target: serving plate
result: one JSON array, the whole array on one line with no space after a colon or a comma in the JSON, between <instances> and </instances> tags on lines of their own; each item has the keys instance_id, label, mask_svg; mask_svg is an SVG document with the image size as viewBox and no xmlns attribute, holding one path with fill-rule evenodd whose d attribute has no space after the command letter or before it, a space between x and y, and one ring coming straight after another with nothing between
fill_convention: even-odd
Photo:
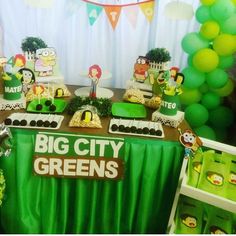
<instances>
[{"instance_id":1,"label":"serving plate","mask_svg":"<svg viewBox=\"0 0 236 236\"><path fill-rule=\"evenodd\" d=\"M39 101L38 99L35 99L28 104L27 108L27 112L40 113L62 113L65 109L67 105L67 102L65 100L61 99L54 99L54 103L52 103L56 106L56 110L54 111L50 111L50 106L45 105L45 102L50 99L45 98L41 98L39 103ZM40 103L42 106L42 109L40 110L36 110L36 106Z\"/></svg>"},{"instance_id":2,"label":"serving plate","mask_svg":"<svg viewBox=\"0 0 236 236\"><path fill-rule=\"evenodd\" d=\"M146 118L147 114L145 106L142 104L138 104L122 102L116 102L112 104L112 115L117 117L128 118Z\"/></svg>"}]
</instances>

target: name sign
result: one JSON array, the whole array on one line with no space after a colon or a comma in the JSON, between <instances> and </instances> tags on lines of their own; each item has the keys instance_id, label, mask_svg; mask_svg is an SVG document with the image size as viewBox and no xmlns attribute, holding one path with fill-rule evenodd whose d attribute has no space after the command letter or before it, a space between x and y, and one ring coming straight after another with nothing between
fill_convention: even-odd
<instances>
[{"instance_id":1,"label":"name sign","mask_svg":"<svg viewBox=\"0 0 236 236\"><path fill-rule=\"evenodd\" d=\"M99 179L120 179L123 177L124 163L122 158L124 155L124 139L120 138L111 138L98 136L78 135L63 133L53 133L41 132L36 134L35 141L33 168L36 174L41 175L59 177L84 178Z\"/></svg>"}]
</instances>

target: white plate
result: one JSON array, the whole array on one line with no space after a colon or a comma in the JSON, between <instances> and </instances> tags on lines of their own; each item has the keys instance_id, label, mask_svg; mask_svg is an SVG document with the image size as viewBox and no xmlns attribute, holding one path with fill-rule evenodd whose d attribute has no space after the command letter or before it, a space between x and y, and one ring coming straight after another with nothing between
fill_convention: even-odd
<instances>
[{"instance_id":1,"label":"white plate","mask_svg":"<svg viewBox=\"0 0 236 236\"><path fill-rule=\"evenodd\" d=\"M47 129L59 129L59 128L61 125L62 121L64 118L65 117L61 115L47 114L42 114L24 113L12 113L8 118L12 119L11 120L11 124L7 125L8 124L4 124L8 126L9 127L25 128ZM57 125L54 127L49 126L49 127L42 126L37 125L37 121L38 121L41 120L44 122L47 121L51 122L53 121L57 122ZM19 122L23 120L27 120L27 124L25 125L17 124L19 125L13 124L14 120L18 120ZM36 122L35 126L30 125L31 120L32 121L36 121ZM5 120L6 122L6 119Z\"/></svg>"},{"instance_id":2,"label":"white plate","mask_svg":"<svg viewBox=\"0 0 236 236\"><path fill-rule=\"evenodd\" d=\"M156 138L163 138L165 137L163 128L161 123L159 122L145 121L141 120L123 119L116 119L114 118L110 120L109 129L109 133L121 134L137 136L149 137ZM112 129L112 125L115 124L119 127L121 125L125 125L123 126L128 127L135 126L138 130L138 128L142 129L146 127L150 129L160 130L161 132L160 136L156 134L152 135L148 133L148 134L133 132L135 133L129 132L123 132L119 130L113 131Z\"/></svg>"},{"instance_id":3,"label":"white plate","mask_svg":"<svg viewBox=\"0 0 236 236\"><path fill-rule=\"evenodd\" d=\"M112 90L105 88L97 87L96 97L97 96L99 98L109 98L113 97L113 93L114 94ZM81 87L83 88L76 89L74 93L77 96L89 96L90 91L91 87Z\"/></svg>"}]
</instances>

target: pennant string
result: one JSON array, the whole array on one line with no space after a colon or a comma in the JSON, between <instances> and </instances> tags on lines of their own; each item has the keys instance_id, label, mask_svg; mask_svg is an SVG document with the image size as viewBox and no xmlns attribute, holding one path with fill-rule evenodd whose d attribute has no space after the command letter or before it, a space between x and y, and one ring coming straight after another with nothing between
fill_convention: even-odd
<instances>
[{"instance_id":1,"label":"pennant string","mask_svg":"<svg viewBox=\"0 0 236 236\"><path fill-rule=\"evenodd\" d=\"M92 4L106 7L107 6L109 7L114 6L112 7L116 6L123 7L135 5L145 4L146 3L153 2L156 0L149 0L141 2L139 0L137 3L121 4L115 4L117 5L111 4L104 4L95 2L88 0L81 0L83 1L87 3L88 3Z\"/></svg>"}]
</instances>

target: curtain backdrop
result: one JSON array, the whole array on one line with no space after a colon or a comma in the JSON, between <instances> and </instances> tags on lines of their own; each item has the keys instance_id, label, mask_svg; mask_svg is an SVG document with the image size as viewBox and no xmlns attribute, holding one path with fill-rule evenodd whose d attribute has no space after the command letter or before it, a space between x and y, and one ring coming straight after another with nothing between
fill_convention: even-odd
<instances>
[{"instance_id":1,"label":"curtain backdrop","mask_svg":"<svg viewBox=\"0 0 236 236\"><path fill-rule=\"evenodd\" d=\"M51 0L51 6L47 8L34 7L26 3L34 0L0 0L0 24L3 30L3 53L7 58L21 52L21 42L26 36L40 37L50 46L55 47L57 52L61 71L65 78L65 83L79 85L87 85L91 82L81 76L81 72L85 71L93 64L99 64L103 70L109 70L112 74L112 79L104 80L100 83L104 86L122 88L126 87L126 81L131 78L134 64L136 59L139 55L145 55L147 51L155 47L164 47L168 49L172 57L171 64L183 68L186 62L186 57L181 48L181 38L188 32L193 32L198 25L194 17L190 20L171 20L166 17L164 13L165 5L172 0L163 0L155 1L154 18L150 24L139 8L136 27L134 28L122 11L116 27L114 31L103 9L95 23L91 26L88 19L86 4L81 0ZM104 1L100 0L95 0L92 2L111 4L124 4L137 2L137 0L108 0ZM198 8L199 0L181 0L187 3L192 4L194 11ZM81 3L80 7L71 7L71 3Z\"/></svg>"}]
</instances>

